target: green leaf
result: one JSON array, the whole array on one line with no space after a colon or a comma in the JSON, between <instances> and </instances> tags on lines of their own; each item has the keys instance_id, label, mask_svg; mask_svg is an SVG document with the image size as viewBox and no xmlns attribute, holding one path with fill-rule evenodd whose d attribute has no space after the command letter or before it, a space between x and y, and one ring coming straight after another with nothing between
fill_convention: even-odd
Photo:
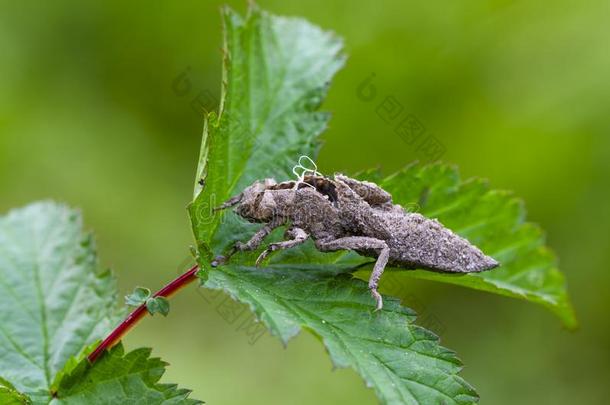
<instances>
[{"instance_id":1,"label":"green leaf","mask_svg":"<svg viewBox=\"0 0 610 405\"><path fill-rule=\"evenodd\" d=\"M116 305L117 292L115 280L109 271L99 271L92 236L82 234L82 221L78 212L58 204L43 201L15 210L0 218L0 323L0 403L27 403L28 397L33 404L82 403L93 404L130 403L133 398L165 398L165 403L195 403L186 399L186 391L155 383L163 372L164 363L140 354L122 356L122 349L115 349L112 356L102 356L105 361L90 365L86 357L124 314ZM89 376L102 376L115 366L115 380L90 380ZM123 392L118 384L122 384L130 390ZM130 364L136 368L124 368Z\"/></svg>"},{"instance_id":2,"label":"green leaf","mask_svg":"<svg viewBox=\"0 0 610 405\"><path fill-rule=\"evenodd\" d=\"M158 383L165 371L166 363L157 358L150 358L151 349L141 348L126 354L120 343L107 352L92 365L84 358L72 371L63 378L58 387L53 404L83 405L112 404L161 404L165 405L178 404L189 405L202 403L188 397L191 391L180 389L175 385Z\"/></svg>"},{"instance_id":3,"label":"green leaf","mask_svg":"<svg viewBox=\"0 0 610 405\"><path fill-rule=\"evenodd\" d=\"M6 216L0 218L0 321L0 374L14 385L19 391L27 394L49 388L53 378L71 356L79 352L88 344L103 337L117 321L120 314L116 308L116 287L114 279L109 271L99 271L92 237L81 233L82 222L78 213L64 206L51 203L36 203L21 209L12 211Z\"/></svg>"},{"instance_id":4,"label":"green leaf","mask_svg":"<svg viewBox=\"0 0 610 405\"><path fill-rule=\"evenodd\" d=\"M568 296L564 276L558 269L556 256L545 245L544 234L538 226L525 221L524 203L506 191L491 190L485 181L478 179L461 181L456 168L446 165L438 164L428 166L413 165L381 182L381 186L392 194L394 202L406 206L418 206L421 214L431 218L437 218L440 222L479 247L486 253L500 262L501 266L491 271L460 276L434 273L427 271L402 271L406 275L418 278L440 281L526 300L543 305L559 316L568 329L578 325Z\"/></svg>"},{"instance_id":5,"label":"green leaf","mask_svg":"<svg viewBox=\"0 0 610 405\"><path fill-rule=\"evenodd\" d=\"M256 269L234 263L254 263L253 253L233 256L232 265L212 268L207 264L213 253L220 253L236 240L245 241L259 226L247 223L232 213L216 214L212 209L257 179L274 176L280 181L292 176L290 171L300 155L315 156L318 134L325 128L328 116L317 111L332 75L343 63L340 40L302 20L272 16L255 8L243 19L226 8L223 13L225 29L224 93L219 117L211 115L206 125L196 180L205 179L205 186L195 185L195 200L189 208L201 266L205 270L205 287L226 290L236 299L249 304L258 317L285 343L304 328L319 336L326 346L336 367L353 367L375 391L383 403L394 404L443 403L448 404L467 404L477 401L476 391L457 375L462 366L453 353L440 346L435 335L413 324L415 313L388 298L383 311L373 314L374 303L364 282L344 273L350 270L349 258L362 262L358 255L320 254L310 247L278 253L270 262L284 262L265 269ZM331 263L338 258L343 259L341 268Z\"/></svg>"},{"instance_id":6,"label":"green leaf","mask_svg":"<svg viewBox=\"0 0 610 405\"><path fill-rule=\"evenodd\" d=\"M156 297L146 300L146 306L148 311L152 316L156 313L160 313L164 316L168 316L170 309L170 305L168 300L164 297Z\"/></svg>"},{"instance_id":7,"label":"green leaf","mask_svg":"<svg viewBox=\"0 0 610 405\"><path fill-rule=\"evenodd\" d=\"M140 287L136 287L133 293L125 297L125 302L127 306L137 307L143 305L151 296L151 292L148 288Z\"/></svg>"},{"instance_id":8,"label":"green leaf","mask_svg":"<svg viewBox=\"0 0 610 405\"><path fill-rule=\"evenodd\" d=\"M97 347L101 342L101 340L99 340L84 348L81 352L74 356L71 356L62 369L56 374L52 384L49 391L53 394L57 392L61 383L66 376L72 374L82 361L86 359Z\"/></svg>"},{"instance_id":9,"label":"green leaf","mask_svg":"<svg viewBox=\"0 0 610 405\"><path fill-rule=\"evenodd\" d=\"M235 299L249 304L251 308L270 329L271 333L279 336L285 344L303 328L317 335L324 343L336 367L352 367L363 377L369 387L373 387L381 402L387 404L469 404L477 401L478 397L473 388L457 375L461 368L461 363L454 353L440 346L436 335L414 324L415 314L412 310L400 306L396 299L386 297L384 307L380 312L373 312L374 306L366 284L347 273L350 269L337 266L293 265L274 265L264 269L244 266L222 266L210 273L205 287L225 290Z\"/></svg>"},{"instance_id":10,"label":"green leaf","mask_svg":"<svg viewBox=\"0 0 610 405\"><path fill-rule=\"evenodd\" d=\"M0 377L0 404L7 405L28 405L32 403L30 399L26 395L22 394L15 389L9 382L5 380Z\"/></svg>"},{"instance_id":11,"label":"green leaf","mask_svg":"<svg viewBox=\"0 0 610 405\"><path fill-rule=\"evenodd\" d=\"M318 143L316 138L325 128L330 115L317 111L323 99L332 76L344 63L341 40L332 34L324 31L302 19L273 16L253 6L245 19L229 9L224 7L222 14L224 26L224 48L223 91L219 115L211 114L206 121L195 185L195 198L189 209L200 252L210 258L210 244L214 236L214 251L218 253L228 246L233 239L240 239L256 227L245 227L231 215L224 218L222 213L218 215L211 210L254 181L263 177L276 176L283 179L291 175L291 169L300 155L315 155ZM205 179L205 188L198 184L200 179Z\"/></svg>"}]
</instances>

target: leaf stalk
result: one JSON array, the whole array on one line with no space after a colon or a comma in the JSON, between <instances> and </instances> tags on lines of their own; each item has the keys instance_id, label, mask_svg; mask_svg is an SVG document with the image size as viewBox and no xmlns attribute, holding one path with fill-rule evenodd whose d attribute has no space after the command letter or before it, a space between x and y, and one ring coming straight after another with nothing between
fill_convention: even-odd
<instances>
[{"instance_id":1,"label":"leaf stalk","mask_svg":"<svg viewBox=\"0 0 610 405\"><path fill-rule=\"evenodd\" d=\"M104 339L88 357L88 360L92 363L96 361L100 355L120 341L126 335L148 312L146 308L146 304L142 304L133 311ZM198 265L194 265L193 267L169 283L164 287L153 295L153 297L168 297L192 282L197 279L197 273L199 269Z\"/></svg>"}]
</instances>

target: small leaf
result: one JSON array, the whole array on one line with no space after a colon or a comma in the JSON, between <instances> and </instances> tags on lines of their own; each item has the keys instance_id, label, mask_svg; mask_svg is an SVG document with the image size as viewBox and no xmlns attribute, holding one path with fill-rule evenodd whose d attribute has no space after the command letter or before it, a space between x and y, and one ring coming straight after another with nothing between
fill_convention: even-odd
<instances>
[{"instance_id":1,"label":"small leaf","mask_svg":"<svg viewBox=\"0 0 610 405\"><path fill-rule=\"evenodd\" d=\"M126 305L134 307L138 307L144 304L151 296L151 292L149 289L142 287L136 287L132 294L125 296Z\"/></svg>"},{"instance_id":2,"label":"small leaf","mask_svg":"<svg viewBox=\"0 0 610 405\"><path fill-rule=\"evenodd\" d=\"M156 297L150 298L146 301L146 306L148 311L152 316L156 313L160 313L164 316L168 316L170 309L170 305L168 300L164 297Z\"/></svg>"},{"instance_id":3,"label":"small leaf","mask_svg":"<svg viewBox=\"0 0 610 405\"><path fill-rule=\"evenodd\" d=\"M92 365L85 358L69 373L64 376L59 384L56 394L56 400L57 404L78 405L127 404L176 404L193 405L202 403L188 397L191 391L179 388L171 384L158 384L165 371L166 363L157 358L150 358L151 349L141 348L125 354L121 343L105 353Z\"/></svg>"}]
</instances>

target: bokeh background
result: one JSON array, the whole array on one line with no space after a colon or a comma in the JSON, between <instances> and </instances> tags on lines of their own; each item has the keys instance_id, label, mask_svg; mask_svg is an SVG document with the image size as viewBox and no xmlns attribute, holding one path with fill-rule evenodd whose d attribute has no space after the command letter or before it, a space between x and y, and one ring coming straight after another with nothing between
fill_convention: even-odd
<instances>
[{"instance_id":1,"label":"bokeh background","mask_svg":"<svg viewBox=\"0 0 610 405\"><path fill-rule=\"evenodd\" d=\"M342 171L349 173L376 165L388 174L422 155L404 142L375 112L377 103L392 95L444 146L443 160L458 164L464 177L479 176L489 178L493 187L513 190L527 202L529 218L548 230L548 243L559 255L582 327L575 333L566 331L550 313L534 304L425 281L409 281L404 302L439 321L430 326L442 335L443 344L457 351L466 364L463 375L478 388L483 404L608 404L610 373L609 214L610 140L610 10L607 1L400 1L319 0L315 1L260 0L261 6L277 14L302 16L345 37L349 61L334 82L324 108L334 113L318 163L323 172ZM40 199L53 198L82 208L88 228L96 232L102 264L114 268L123 294L140 284L156 289L182 269L192 238L185 208L190 199L202 128L202 105L219 97L221 52L220 0L145 2L1 1L0 6L0 212ZM320 342L304 332L286 348L267 333L252 345L236 323L228 324L193 286L173 299L170 317L145 320L126 340L127 347L148 346L172 364L163 381L180 383L209 404L375 404L375 398L352 370L334 370ZM378 101L365 102L356 95L359 84L374 73ZM175 92L171 84L180 74L187 75L193 87L185 94ZM244 12L245 1L227 2Z\"/></svg>"}]
</instances>

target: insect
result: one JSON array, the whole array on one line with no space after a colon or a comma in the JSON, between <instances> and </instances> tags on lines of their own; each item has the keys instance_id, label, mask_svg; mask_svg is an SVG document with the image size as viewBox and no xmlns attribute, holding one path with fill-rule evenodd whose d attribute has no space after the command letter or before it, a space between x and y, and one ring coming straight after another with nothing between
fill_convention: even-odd
<instances>
[{"instance_id":1,"label":"insect","mask_svg":"<svg viewBox=\"0 0 610 405\"><path fill-rule=\"evenodd\" d=\"M270 178L255 182L240 193L223 203L217 210L233 207L236 214L251 222L264 224L246 243L237 242L229 255L239 251L248 251L257 249L272 230L280 226L288 225L284 241L269 244L256 261L257 267L271 253L278 250L292 248L312 238L317 249L322 252L352 250L362 255L377 258L367 286L376 302L376 311L383 307L382 297L377 291L379 281L387 264L408 269L424 269L437 272L458 273L479 272L497 267L499 263L466 240L445 227L435 219L429 219L417 213L406 212L402 206L392 203L392 196L375 183L357 180L337 173L332 179L323 176L314 170L312 174L302 174L297 181L277 182Z\"/></svg>"}]
</instances>

